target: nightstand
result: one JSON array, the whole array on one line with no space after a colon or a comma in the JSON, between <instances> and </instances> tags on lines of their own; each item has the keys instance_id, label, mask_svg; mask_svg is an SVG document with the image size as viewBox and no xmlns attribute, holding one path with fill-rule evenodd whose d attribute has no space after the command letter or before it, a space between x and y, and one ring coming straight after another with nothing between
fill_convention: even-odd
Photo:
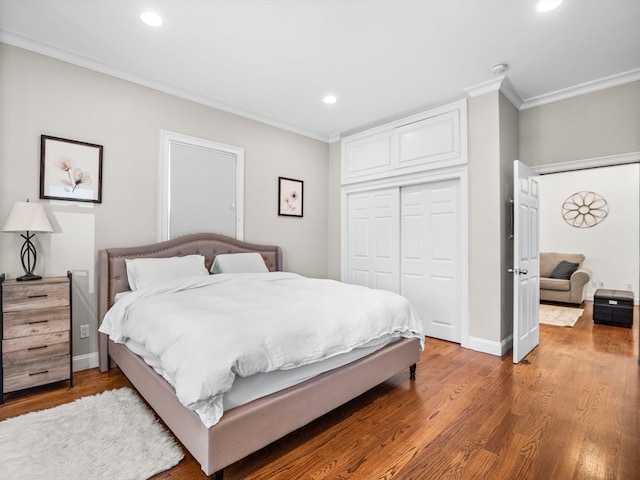
<instances>
[{"instance_id":1,"label":"nightstand","mask_svg":"<svg viewBox=\"0 0 640 480\"><path fill-rule=\"evenodd\" d=\"M5 280L4 273L0 277L0 327L2 334L0 353L2 360L2 367L0 371L0 404L5 393L69 379L69 386L73 386L71 347L71 273L67 272L67 276L44 278L40 280L28 281Z\"/></svg>"}]
</instances>

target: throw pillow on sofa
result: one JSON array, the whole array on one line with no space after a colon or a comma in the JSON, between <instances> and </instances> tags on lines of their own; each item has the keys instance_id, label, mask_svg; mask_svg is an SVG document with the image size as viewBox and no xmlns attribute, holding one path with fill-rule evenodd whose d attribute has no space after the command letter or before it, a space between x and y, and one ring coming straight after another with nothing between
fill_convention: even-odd
<instances>
[{"instance_id":1,"label":"throw pillow on sofa","mask_svg":"<svg viewBox=\"0 0 640 480\"><path fill-rule=\"evenodd\" d=\"M580 264L565 261L563 260L556 266L550 275L550 278L566 280L569 280L571 276L578 268Z\"/></svg>"}]
</instances>

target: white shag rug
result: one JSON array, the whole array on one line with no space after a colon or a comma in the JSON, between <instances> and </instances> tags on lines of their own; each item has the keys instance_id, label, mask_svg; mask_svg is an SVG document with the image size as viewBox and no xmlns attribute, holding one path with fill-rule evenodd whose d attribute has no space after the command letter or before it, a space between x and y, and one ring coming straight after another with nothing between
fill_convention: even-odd
<instances>
[{"instance_id":1,"label":"white shag rug","mask_svg":"<svg viewBox=\"0 0 640 480\"><path fill-rule=\"evenodd\" d=\"M540 304L539 315L539 319L540 323L557 326L569 327L573 327L584 311L584 309L560 306L556 305Z\"/></svg>"},{"instance_id":2,"label":"white shag rug","mask_svg":"<svg viewBox=\"0 0 640 480\"><path fill-rule=\"evenodd\" d=\"M121 388L82 398L70 403L8 419L0 422L0 478L10 480L24 479L35 480L43 479L52 480L145 480L154 475L175 466L184 456L181 448L159 422L137 394L131 388Z\"/></svg>"}]
</instances>

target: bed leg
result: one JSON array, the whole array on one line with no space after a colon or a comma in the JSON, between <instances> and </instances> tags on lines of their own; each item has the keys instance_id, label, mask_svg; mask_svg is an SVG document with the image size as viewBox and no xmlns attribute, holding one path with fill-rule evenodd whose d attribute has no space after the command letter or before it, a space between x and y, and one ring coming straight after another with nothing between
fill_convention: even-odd
<instances>
[{"instance_id":1,"label":"bed leg","mask_svg":"<svg viewBox=\"0 0 640 480\"><path fill-rule=\"evenodd\" d=\"M210 476L210 480L223 480L223 475L224 471L222 470L218 470L220 471L215 472Z\"/></svg>"},{"instance_id":2,"label":"bed leg","mask_svg":"<svg viewBox=\"0 0 640 480\"><path fill-rule=\"evenodd\" d=\"M417 366L418 365L414 364L410 366L410 380L415 380L416 378L416 370Z\"/></svg>"}]
</instances>

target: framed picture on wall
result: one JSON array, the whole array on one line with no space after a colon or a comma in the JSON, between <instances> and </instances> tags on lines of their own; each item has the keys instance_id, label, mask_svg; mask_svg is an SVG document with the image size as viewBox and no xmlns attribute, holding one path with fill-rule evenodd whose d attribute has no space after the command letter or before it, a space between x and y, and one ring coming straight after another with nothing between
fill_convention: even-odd
<instances>
[{"instance_id":1,"label":"framed picture on wall","mask_svg":"<svg viewBox=\"0 0 640 480\"><path fill-rule=\"evenodd\" d=\"M102 170L103 146L79 141L41 135L40 195L40 199L51 199L98 203L102 203Z\"/></svg>"},{"instance_id":2,"label":"framed picture on wall","mask_svg":"<svg viewBox=\"0 0 640 480\"><path fill-rule=\"evenodd\" d=\"M303 217L303 181L281 177L279 177L278 198L278 215L286 216Z\"/></svg>"}]
</instances>

